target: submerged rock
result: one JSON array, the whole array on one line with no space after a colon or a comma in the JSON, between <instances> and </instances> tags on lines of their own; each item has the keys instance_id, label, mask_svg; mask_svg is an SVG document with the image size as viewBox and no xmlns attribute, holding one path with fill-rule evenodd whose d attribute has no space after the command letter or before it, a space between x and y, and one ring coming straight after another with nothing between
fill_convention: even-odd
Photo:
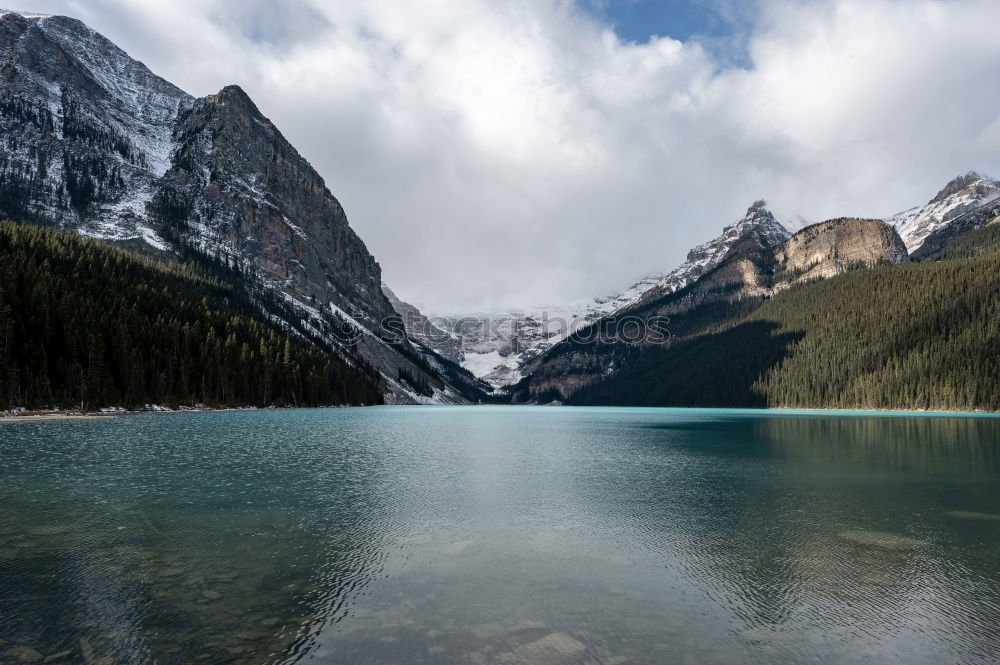
<instances>
[{"instance_id":1,"label":"submerged rock","mask_svg":"<svg viewBox=\"0 0 1000 665\"><path fill-rule=\"evenodd\" d=\"M863 530L853 530L840 533L840 538L849 542L859 545L884 549L899 550L916 549L927 545L926 541L906 537L886 532Z\"/></svg>"},{"instance_id":2,"label":"submerged rock","mask_svg":"<svg viewBox=\"0 0 1000 665\"><path fill-rule=\"evenodd\" d=\"M79 641L83 659L86 665L94 665L96 662L95 654L87 638L81 637Z\"/></svg>"},{"instance_id":3,"label":"submerged rock","mask_svg":"<svg viewBox=\"0 0 1000 665\"><path fill-rule=\"evenodd\" d=\"M4 649L0 654L4 657L20 663L35 663L42 660L42 654L30 647L24 646L12 646Z\"/></svg>"},{"instance_id":4,"label":"submerged rock","mask_svg":"<svg viewBox=\"0 0 1000 665\"><path fill-rule=\"evenodd\" d=\"M163 578L169 578L176 577L180 575L186 571L180 568L163 568L158 571L157 576Z\"/></svg>"},{"instance_id":5,"label":"submerged rock","mask_svg":"<svg viewBox=\"0 0 1000 665\"><path fill-rule=\"evenodd\" d=\"M216 591L212 590L207 590L202 593L202 597L207 600L213 601L218 600L222 598L222 594Z\"/></svg>"},{"instance_id":6,"label":"submerged rock","mask_svg":"<svg viewBox=\"0 0 1000 665\"><path fill-rule=\"evenodd\" d=\"M541 630L545 628L545 624L539 621L527 620L522 620L507 629L507 633L514 633L537 630Z\"/></svg>"},{"instance_id":7,"label":"submerged rock","mask_svg":"<svg viewBox=\"0 0 1000 665\"><path fill-rule=\"evenodd\" d=\"M995 521L1000 522L1000 514L995 514L967 511L950 511L946 513L949 517L959 519L981 521Z\"/></svg>"},{"instance_id":8,"label":"submerged rock","mask_svg":"<svg viewBox=\"0 0 1000 665\"><path fill-rule=\"evenodd\" d=\"M51 536L64 534L70 531L69 526L59 525L41 525L28 529L28 534L35 536Z\"/></svg>"},{"instance_id":9,"label":"submerged rock","mask_svg":"<svg viewBox=\"0 0 1000 665\"><path fill-rule=\"evenodd\" d=\"M473 540L464 540L451 543L443 548L443 553L450 556L455 556L465 554L473 544Z\"/></svg>"},{"instance_id":10,"label":"submerged rock","mask_svg":"<svg viewBox=\"0 0 1000 665\"><path fill-rule=\"evenodd\" d=\"M477 638L484 640L491 640L505 633L505 629L502 625L493 623L486 623L484 624L478 624L471 627L470 630Z\"/></svg>"},{"instance_id":11,"label":"submerged rock","mask_svg":"<svg viewBox=\"0 0 1000 665\"><path fill-rule=\"evenodd\" d=\"M587 649L583 643L564 633L553 633L545 637L522 646L513 651L498 656L498 662L515 664L534 665L562 665L570 662L580 656Z\"/></svg>"}]
</instances>

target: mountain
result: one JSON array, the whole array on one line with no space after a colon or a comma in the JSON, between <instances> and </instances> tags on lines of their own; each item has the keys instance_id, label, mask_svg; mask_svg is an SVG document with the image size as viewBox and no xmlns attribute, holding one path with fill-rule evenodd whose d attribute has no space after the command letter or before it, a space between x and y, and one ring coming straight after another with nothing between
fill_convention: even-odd
<instances>
[{"instance_id":1,"label":"mountain","mask_svg":"<svg viewBox=\"0 0 1000 665\"><path fill-rule=\"evenodd\" d=\"M683 288L719 265L725 257L740 246L755 245L766 248L775 247L791 235L775 218L761 199L753 203L742 218L724 228L721 235L691 250L682 264L668 273L652 274L638 281L626 290L575 304L532 308L527 310L514 310L497 313L451 314L435 317L450 333L461 339L464 357L462 365L500 390L523 379L523 368L571 333L613 314Z\"/></svg>"},{"instance_id":2,"label":"mountain","mask_svg":"<svg viewBox=\"0 0 1000 665\"><path fill-rule=\"evenodd\" d=\"M148 254L184 260L195 254L218 259L279 295L293 311L287 326L305 325L349 361L354 356L381 374L387 400L394 402L465 401L461 388L447 385L391 322L399 317L381 287L381 268L350 226L343 209L319 175L237 85L196 99L156 75L85 24L68 17L4 12L0 15L0 53L4 86L0 99L0 123L6 139L0 149L0 210L13 219L60 228Z\"/></svg>"},{"instance_id":3,"label":"mountain","mask_svg":"<svg viewBox=\"0 0 1000 665\"><path fill-rule=\"evenodd\" d=\"M1000 182L971 171L952 180L927 203L896 214L885 220L896 228L910 253L917 253L931 236L941 233L947 233L946 229L960 217L983 205L1000 199Z\"/></svg>"},{"instance_id":4,"label":"mountain","mask_svg":"<svg viewBox=\"0 0 1000 665\"><path fill-rule=\"evenodd\" d=\"M307 329L288 330L275 321L288 313L287 305L270 291L228 276L232 269L218 263L164 263L71 233L0 221L0 409L57 407L95 409L111 406L133 409L193 406L307 406L382 403L379 375L362 363L341 361L335 349Z\"/></svg>"},{"instance_id":5,"label":"mountain","mask_svg":"<svg viewBox=\"0 0 1000 665\"><path fill-rule=\"evenodd\" d=\"M469 401L476 403L495 402L496 398L493 387L461 365L464 358L461 340L456 336L440 328L440 320L433 321L427 317L416 307L400 299L387 284L383 284L382 289L399 315L409 340L426 369L441 378L452 392Z\"/></svg>"},{"instance_id":6,"label":"mountain","mask_svg":"<svg viewBox=\"0 0 1000 665\"><path fill-rule=\"evenodd\" d=\"M928 235L920 247L911 253L911 257L915 260L937 259L957 241L966 236L974 233L986 226L995 223L1000 214L1000 197L989 201L951 218L947 224L940 227Z\"/></svg>"},{"instance_id":7,"label":"mountain","mask_svg":"<svg viewBox=\"0 0 1000 665\"><path fill-rule=\"evenodd\" d=\"M907 250L901 238L891 225L875 220L841 218L809 226L801 230L780 246L775 255L776 270L775 283L776 288L820 278L828 278L841 273L853 266L872 266L882 262L897 264L909 262Z\"/></svg>"},{"instance_id":8,"label":"mountain","mask_svg":"<svg viewBox=\"0 0 1000 665\"><path fill-rule=\"evenodd\" d=\"M570 401L578 392L618 374L636 371L643 363L646 349L660 350L723 328L745 317L775 295L805 281L828 277L865 266L908 262L906 251L894 228L881 221L843 218L812 225L776 245L779 236L760 233L759 225L744 226L739 236L729 235L724 256L712 258L712 267L683 287L663 295L653 293L630 306L592 324L591 328L559 343L524 367L525 378L512 388L514 400L524 402ZM742 348L741 353L752 355L753 345ZM716 381L719 375L704 375Z\"/></svg>"},{"instance_id":9,"label":"mountain","mask_svg":"<svg viewBox=\"0 0 1000 665\"><path fill-rule=\"evenodd\" d=\"M1000 410L1000 316L1000 235L993 235L991 251L935 262L881 264L865 269L851 269L828 278L797 283L738 315L716 318L713 323L674 340L671 344L634 350L620 371L582 387L566 400L574 404L665 406L951 410Z\"/></svg>"},{"instance_id":10,"label":"mountain","mask_svg":"<svg viewBox=\"0 0 1000 665\"><path fill-rule=\"evenodd\" d=\"M1000 250L1000 205L996 205L989 210L984 210L977 221L981 221L974 228L951 239L946 243L930 257L936 260L946 260L982 256ZM929 242L923 246L928 247Z\"/></svg>"},{"instance_id":11,"label":"mountain","mask_svg":"<svg viewBox=\"0 0 1000 665\"><path fill-rule=\"evenodd\" d=\"M396 312L402 317L404 325L409 337L454 363L461 363L464 359L461 340L454 334L441 329L438 324L428 318L416 307L400 299L389 286L383 283L382 288L383 292L389 300Z\"/></svg>"},{"instance_id":12,"label":"mountain","mask_svg":"<svg viewBox=\"0 0 1000 665\"><path fill-rule=\"evenodd\" d=\"M742 218L724 228L721 235L708 242L696 247L689 252L684 263L660 278L656 284L645 290L634 301L616 309L623 309L639 301L649 301L661 296L672 293L692 283L715 268L741 244L748 246L752 245L767 249L779 245L790 237L791 233L779 222L767 208L765 200L756 200L749 208Z\"/></svg>"}]
</instances>

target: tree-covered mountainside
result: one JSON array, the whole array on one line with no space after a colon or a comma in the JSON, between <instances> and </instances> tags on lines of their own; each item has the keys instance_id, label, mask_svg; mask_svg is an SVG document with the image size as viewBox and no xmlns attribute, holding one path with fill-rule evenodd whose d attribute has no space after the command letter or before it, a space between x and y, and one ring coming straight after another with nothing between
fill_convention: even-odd
<instances>
[{"instance_id":1,"label":"tree-covered mountainside","mask_svg":"<svg viewBox=\"0 0 1000 665\"><path fill-rule=\"evenodd\" d=\"M410 338L386 339L382 325L397 314L381 288L381 267L348 221L344 208L319 174L240 87L231 84L213 95L195 98L155 74L87 25L73 18L0 10L0 58L4 69L0 107L0 216L41 226L53 226L149 254L164 262L193 252L238 266L243 280L267 287L284 305L278 314L286 326L322 329L333 312L361 334L342 362L358 358L378 373L385 399L394 403L463 402L477 398L476 380L454 372L461 385L445 384L441 374L428 373L414 357L426 355Z\"/></svg>"},{"instance_id":2,"label":"tree-covered mountainside","mask_svg":"<svg viewBox=\"0 0 1000 665\"><path fill-rule=\"evenodd\" d=\"M994 239L992 229L980 231L982 238L967 236L942 255L963 257L950 260L857 269L826 279L796 285L774 296L740 319L726 321L666 346L637 349L620 370L599 383L583 388L569 400L577 404L635 405L1000 410L1000 252L982 254Z\"/></svg>"},{"instance_id":3,"label":"tree-covered mountainside","mask_svg":"<svg viewBox=\"0 0 1000 665\"><path fill-rule=\"evenodd\" d=\"M146 404L230 406L369 404L382 402L378 375L359 360L349 364L338 356L350 356L349 344L335 349L329 345L329 331L293 330L274 321L292 320L282 308L287 306L224 263L196 257L184 263L162 264L76 235L0 221L0 408L142 406Z\"/></svg>"},{"instance_id":4,"label":"tree-covered mountainside","mask_svg":"<svg viewBox=\"0 0 1000 665\"><path fill-rule=\"evenodd\" d=\"M939 260L945 260L985 255L1000 250L1000 215L995 222L979 228L957 238L948 244L938 255Z\"/></svg>"},{"instance_id":5,"label":"tree-covered mountainside","mask_svg":"<svg viewBox=\"0 0 1000 665\"><path fill-rule=\"evenodd\" d=\"M589 329L557 344L525 367L525 377L510 390L514 402L573 401L581 389L606 381L611 376L642 367L663 350L662 336L643 333L667 327L674 341L679 342L726 330L737 324L767 300L797 284L868 266L908 262L904 246L893 228L879 220L844 217L805 227L777 246L761 241L759 235L749 232L729 243L724 258L689 284L672 292L644 299L591 325ZM730 394L730 387L703 385L689 388L694 392L707 390L697 401L726 403L747 397ZM708 364L701 367L677 369L673 381L691 369L703 377ZM659 379L653 378L651 388L660 387ZM746 351L751 354L755 347L750 343ZM600 335L590 334L600 328ZM732 371L729 365L721 371ZM669 348L679 351L676 344Z\"/></svg>"}]
</instances>

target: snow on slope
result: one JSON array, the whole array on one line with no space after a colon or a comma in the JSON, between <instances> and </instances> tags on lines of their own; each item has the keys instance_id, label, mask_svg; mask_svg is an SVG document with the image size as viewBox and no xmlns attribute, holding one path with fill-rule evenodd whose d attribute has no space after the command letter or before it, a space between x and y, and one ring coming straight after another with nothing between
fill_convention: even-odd
<instances>
[{"instance_id":1,"label":"snow on slope","mask_svg":"<svg viewBox=\"0 0 1000 665\"><path fill-rule=\"evenodd\" d=\"M720 236L691 250L685 262L670 272L649 275L623 291L576 304L515 310L491 314L447 315L436 317L435 322L462 338L465 359L461 364L476 376L484 379L496 388L512 385L522 378L521 368L529 361L583 326L626 309L649 298L670 293L686 286L717 266L741 239L751 236L758 242L769 247L781 243L790 236L789 231L776 220L763 201L756 201L750 207L745 216L725 228Z\"/></svg>"},{"instance_id":2,"label":"snow on slope","mask_svg":"<svg viewBox=\"0 0 1000 665\"><path fill-rule=\"evenodd\" d=\"M12 217L43 221L83 235L173 253L180 244L237 267L254 281L286 299L288 308L262 314L310 338L321 339L342 352L346 361L358 357L384 377L393 399L411 402L463 400L463 387L446 384L432 398L416 397L394 379L404 371L437 387L437 377L425 371L406 340L392 344L373 333L394 311L379 289L379 266L347 221L346 213L319 176L238 86L227 86L216 94L196 99L156 75L100 34L74 18L0 10L0 56L5 72L0 124L5 139L0 150L0 184L18 193ZM348 327L360 331L355 345L341 343L339 332Z\"/></svg>"},{"instance_id":3,"label":"snow on slope","mask_svg":"<svg viewBox=\"0 0 1000 665\"><path fill-rule=\"evenodd\" d=\"M751 237L762 246L768 248L776 246L788 239L792 234L773 215L767 208L764 200L757 200L749 207L745 215L734 223L725 227L721 235L710 241L696 247L689 252L685 262L662 277L659 282L641 293L636 302L658 296L666 295L687 286L720 264L740 240Z\"/></svg>"},{"instance_id":4,"label":"snow on slope","mask_svg":"<svg viewBox=\"0 0 1000 665\"><path fill-rule=\"evenodd\" d=\"M125 112L125 118L113 113L102 118L112 124L141 152L147 167L156 177L160 177L168 170L173 146L172 133L175 121L182 107L193 103L193 97L156 75L103 36L81 22L63 17L40 16L36 20L39 28L62 45L75 59L86 67L91 77L120 107L114 111Z\"/></svg>"},{"instance_id":5,"label":"snow on slope","mask_svg":"<svg viewBox=\"0 0 1000 665\"><path fill-rule=\"evenodd\" d=\"M949 224L951 220L963 213L1000 197L1000 182L971 171L948 183L938 194L925 205L915 207L892 216L884 221L894 226L911 254L921 246L929 235Z\"/></svg>"},{"instance_id":6,"label":"snow on slope","mask_svg":"<svg viewBox=\"0 0 1000 665\"><path fill-rule=\"evenodd\" d=\"M0 10L5 36L5 56L10 73L5 92L19 103L29 102L49 111L51 137L36 144L21 140L7 147L7 156L19 172L46 183L49 192L62 192L69 177L63 160L51 160L41 168L37 154L62 154L63 139L86 130L104 149L99 171L114 172L121 182L112 182L90 204L86 218L74 222L75 211L61 206L57 198L39 196L36 209L87 236L117 241L140 240L159 250L166 245L146 222L146 206L155 191L154 182L168 170L174 145L173 130L179 115L193 104L194 98L161 78L82 22L68 17ZM65 158L78 164L90 164L94 155L73 153Z\"/></svg>"}]
</instances>

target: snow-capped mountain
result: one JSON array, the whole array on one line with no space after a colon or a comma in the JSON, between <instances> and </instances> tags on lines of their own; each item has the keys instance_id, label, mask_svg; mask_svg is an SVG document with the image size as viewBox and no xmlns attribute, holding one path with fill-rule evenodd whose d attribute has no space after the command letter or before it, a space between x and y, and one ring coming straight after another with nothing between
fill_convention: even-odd
<instances>
[{"instance_id":1,"label":"snow-capped mountain","mask_svg":"<svg viewBox=\"0 0 1000 665\"><path fill-rule=\"evenodd\" d=\"M633 302L637 302L668 294L685 287L716 267L731 253L738 243L751 241L766 249L776 247L791 237L790 231L781 224L767 208L765 200L756 200L749 208L742 218L724 228L722 234L710 241L696 247L689 252L684 263L664 275L651 287L642 291Z\"/></svg>"},{"instance_id":2,"label":"snow-capped mountain","mask_svg":"<svg viewBox=\"0 0 1000 665\"><path fill-rule=\"evenodd\" d=\"M519 367L529 358L541 352L559 338L561 325L574 315L566 311L556 311L543 307L530 310L521 310L487 313L434 315L431 319L437 327L443 329L460 341L462 354L461 366L486 381L496 388L520 381Z\"/></svg>"},{"instance_id":3,"label":"snow-capped mountain","mask_svg":"<svg viewBox=\"0 0 1000 665\"><path fill-rule=\"evenodd\" d=\"M741 242L754 243L765 249L776 247L789 238L792 234L775 219L761 199L751 205L743 217L724 228L721 235L691 250L685 262L669 272L649 275L623 291L576 304L515 310L492 314L442 315L435 319L436 323L461 339L464 358L461 365L498 388L516 383L523 378L521 369L532 360L579 328L600 319L628 309L642 302L683 288L720 264Z\"/></svg>"},{"instance_id":4,"label":"snow-capped mountain","mask_svg":"<svg viewBox=\"0 0 1000 665\"><path fill-rule=\"evenodd\" d=\"M654 290L623 312L628 318L608 317L591 329L604 333L560 342L521 368L524 379L509 389L512 401L542 403L563 402L590 386L600 383L621 372L641 368L652 350L664 342L671 345L692 335L703 334L757 308L765 301L796 283L831 277L855 268L890 263L907 263L909 259L905 246L893 227L881 220L850 218L845 217L807 226L782 243L772 244L778 235L762 235L759 225L745 225L742 234L735 238L727 232L725 241L718 245L729 247L720 258L711 260L715 265L681 288L658 295ZM627 321L638 329L668 334L639 338L618 335L620 322ZM757 349L751 347L743 351L752 357ZM655 384L659 378L645 377Z\"/></svg>"},{"instance_id":5,"label":"snow-capped mountain","mask_svg":"<svg viewBox=\"0 0 1000 665\"><path fill-rule=\"evenodd\" d=\"M2 11L0 15L0 57L3 61L4 86L0 94L0 123L5 139L0 148L0 211L18 220L51 225L151 253L172 256L193 252L219 261L280 294L297 311L295 323L338 343L346 358L362 361L382 374L389 401L462 401L459 392L428 372L428 365L408 340L386 339L383 325L397 313L381 288L381 268L349 225L344 210L319 175L237 85L203 98L194 98L155 74L88 26L73 18ZM402 376L414 377L421 390L403 384Z\"/></svg>"},{"instance_id":6,"label":"snow-capped mountain","mask_svg":"<svg viewBox=\"0 0 1000 665\"><path fill-rule=\"evenodd\" d=\"M889 217L885 221L895 226L911 254L919 249L929 236L949 225L956 218L980 206L1000 198L1000 181L984 176L973 170L952 180L933 198L925 205L912 208Z\"/></svg>"}]
</instances>

